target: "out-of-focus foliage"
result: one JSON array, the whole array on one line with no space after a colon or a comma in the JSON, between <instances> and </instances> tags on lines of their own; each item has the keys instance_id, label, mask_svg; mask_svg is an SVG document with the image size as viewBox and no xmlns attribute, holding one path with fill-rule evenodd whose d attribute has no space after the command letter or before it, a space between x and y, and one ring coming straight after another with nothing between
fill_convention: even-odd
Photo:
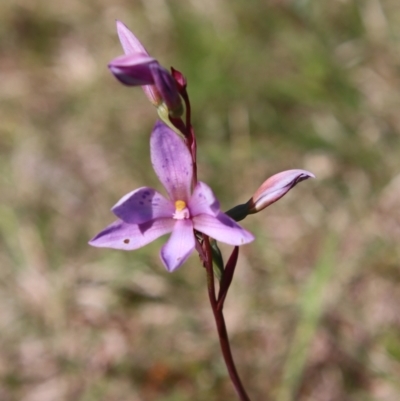
<instances>
[{"instance_id":1,"label":"out-of-focus foliage","mask_svg":"<svg viewBox=\"0 0 400 401\"><path fill-rule=\"evenodd\" d=\"M195 256L174 275L164 271L157 254L162 240L131 253L89 248L86 241L114 218L108 209L125 193L142 185L159 185L150 165L148 139L157 114L140 90L121 86L105 68L109 60L122 53L115 30L114 19L122 19L165 66L172 65L187 75L199 148L199 177L211 185L226 209L246 200L268 176L285 169L302 168L312 171L318 179L302 183L278 203L242 223L257 235L256 242L242 248L236 275L226 303L226 315L239 372L253 400L304 401L397 401L400 393L400 248L400 4L398 0L203 0L116 0L62 1L2 0L0 4L0 238L0 400L5 401L125 401L234 400L235 396L221 358L212 316L208 307L204 272Z\"/></svg>"}]
</instances>

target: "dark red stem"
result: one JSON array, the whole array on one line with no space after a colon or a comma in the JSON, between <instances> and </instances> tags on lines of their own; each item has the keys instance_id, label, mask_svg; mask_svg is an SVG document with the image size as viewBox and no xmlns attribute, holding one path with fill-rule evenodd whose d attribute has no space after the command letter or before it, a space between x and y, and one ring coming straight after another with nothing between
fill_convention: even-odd
<instances>
[{"instance_id":1,"label":"dark red stem","mask_svg":"<svg viewBox=\"0 0 400 401\"><path fill-rule=\"evenodd\" d=\"M218 303L216 298L215 289L211 246L209 241L209 237L203 234L204 246L206 257L205 266L207 274L208 293L210 302L217 328L221 349L224 359L230 378L241 401L250 401L250 400L242 384L236 369L230 348L230 344L225 322L222 305L218 308Z\"/></svg>"},{"instance_id":2,"label":"dark red stem","mask_svg":"<svg viewBox=\"0 0 400 401\"><path fill-rule=\"evenodd\" d=\"M233 251L226 265L221 279L219 291L217 301L217 307L222 310L226 296L232 281L237 262L239 253L239 247L235 246Z\"/></svg>"},{"instance_id":3,"label":"dark red stem","mask_svg":"<svg viewBox=\"0 0 400 401\"><path fill-rule=\"evenodd\" d=\"M195 134L191 122L191 106L189 98L185 88L181 91L181 95L184 100L185 104L186 118L186 128L188 132L188 147L192 155L193 165L193 188L197 183L197 147Z\"/></svg>"},{"instance_id":4,"label":"dark red stem","mask_svg":"<svg viewBox=\"0 0 400 401\"><path fill-rule=\"evenodd\" d=\"M204 252L199 252L200 256L204 263L207 274L207 285L209 298L217 328L221 349L230 378L241 401L250 401L237 372L230 348L230 344L223 313L223 304L232 279L238 256L238 247L235 248L228 262L227 267L228 273L225 282L217 300L215 290L212 255L212 252L209 237L202 233L204 247L203 248ZM197 149L195 133L191 123L191 107L189 98L186 89L186 80L180 72L172 69L172 73L177 82L179 91L185 103L186 118L185 125L185 132L186 142L191 153L193 162L193 177L192 184L194 189L197 183L197 159L196 155ZM198 246L201 247L201 242L198 242Z\"/></svg>"}]
</instances>

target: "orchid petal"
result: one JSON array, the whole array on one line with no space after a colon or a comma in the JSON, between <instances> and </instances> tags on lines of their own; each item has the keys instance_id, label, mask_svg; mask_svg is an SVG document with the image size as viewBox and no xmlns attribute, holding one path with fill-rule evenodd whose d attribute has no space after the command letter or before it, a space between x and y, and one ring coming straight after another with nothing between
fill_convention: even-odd
<instances>
[{"instance_id":1,"label":"orchid petal","mask_svg":"<svg viewBox=\"0 0 400 401\"><path fill-rule=\"evenodd\" d=\"M225 214L221 212L216 217L208 214L203 214L193 217L193 224L195 229L211 237L218 241L233 245L242 245L250 242L254 240L254 237L251 233L244 229L233 220Z\"/></svg>"},{"instance_id":2,"label":"orchid petal","mask_svg":"<svg viewBox=\"0 0 400 401\"><path fill-rule=\"evenodd\" d=\"M147 187L143 187L129 193L119 200L117 204L111 209L115 215L126 223L133 224L142 224L155 219L164 218L171 218L175 210L174 205L162 195L152 188Z\"/></svg>"},{"instance_id":3,"label":"orchid petal","mask_svg":"<svg viewBox=\"0 0 400 401\"><path fill-rule=\"evenodd\" d=\"M159 179L166 189L172 201L182 200L187 203L190 197L190 192L193 170L193 166L191 154L182 139L171 129L161 121L157 121L152 133L150 141L151 153L151 158L154 169Z\"/></svg>"},{"instance_id":4,"label":"orchid petal","mask_svg":"<svg viewBox=\"0 0 400 401\"><path fill-rule=\"evenodd\" d=\"M274 175L266 180L255 193L248 203L249 213L256 213L278 200L297 184L309 178L315 178L314 174L305 170L297 169L284 171Z\"/></svg>"},{"instance_id":5,"label":"orchid petal","mask_svg":"<svg viewBox=\"0 0 400 401\"><path fill-rule=\"evenodd\" d=\"M162 98L155 85L144 85L146 86L142 86L142 88L146 96L151 103L156 107L158 107L162 102Z\"/></svg>"},{"instance_id":6,"label":"orchid petal","mask_svg":"<svg viewBox=\"0 0 400 401\"><path fill-rule=\"evenodd\" d=\"M128 224L119 220L113 223L93 238L89 243L91 245L95 247L102 247L126 250L134 250L144 246L163 235L172 231L176 220L170 219L159 219L144 224L138 225Z\"/></svg>"},{"instance_id":7,"label":"orchid petal","mask_svg":"<svg viewBox=\"0 0 400 401\"><path fill-rule=\"evenodd\" d=\"M191 216L195 216L201 214L207 214L215 216L220 212L220 206L219 202L216 198L209 186L202 182L198 182L193 192L188 204Z\"/></svg>"},{"instance_id":8,"label":"orchid petal","mask_svg":"<svg viewBox=\"0 0 400 401\"><path fill-rule=\"evenodd\" d=\"M153 76L150 67L154 64L159 64L155 59L144 54L138 53L136 54L132 54L120 56L112 60L109 64L109 68L116 78L126 85L132 86L147 85L153 84L154 82Z\"/></svg>"},{"instance_id":9,"label":"orchid petal","mask_svg":"<svg viewBox=\"0 0 400 401\"><path fill-rule=\"evenodd\" d=\"M117 20L116 23L118 35L122 46L124 50L125 54L142 53L148 55L146 50L141 43L131 31L121 21Z\"/></svg>"},{"instance_id":10,"label":"orchid petal","mask_svg":"<svg viewBox=\"0 0 400 401\"><path fill-rule=\"evenodd\" d=\"M154 63L150 68L154 81L155 85L161 96L167 106L169 111L173 116L180 117L183 112L183 108L181 98L178 92L178 89L175 81L168 71L157 63Z\"/></svg>"},{"instance_id":11,"label":"orchid petal","mask_svg":"<svg viewBox=\"0 0 400 401\"><path fill-rule=\"evenodd\" d=\"M176 220L174 230L173 228L172 234L166 244L161 248L161 258L165 266L170 273L180 267L187 259L195 248L195 239L193 229L193 223L189 218L184 220Z\"/></svg>"}]
</instances>

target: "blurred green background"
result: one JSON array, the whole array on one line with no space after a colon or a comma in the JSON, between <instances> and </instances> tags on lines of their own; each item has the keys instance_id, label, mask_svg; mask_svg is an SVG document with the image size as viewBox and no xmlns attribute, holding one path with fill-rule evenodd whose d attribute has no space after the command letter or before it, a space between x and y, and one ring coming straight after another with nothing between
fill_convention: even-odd
<instances>
[{"instance_id":1,"label":"blurred green background","mask_svg":"<svg viewBox=\"0 0 400 401\"><path fill-rule=\"evenodd\" d=\"M258 237L252 244L242 247L238 268L224 309L239 372L253 401L399 401L400 394L400 275L399 265L400 213L400 5L399 0L189 0L68 0L1 0L0 5L0 238L0 401L131 401L236 400L220 352L206 291L205 273L194 255L179 272L168 274L157 256L164 238L134 253L92 248L86 242L115 218L108 209L126 193L145 184L161 189L149 162L149 136L157 114L140 89L122 87L107 70L107 63L122 52L115 30L115 18L124 21L166 68L172 65L187 75L199 148L199 178L210 184L226 209L246 200L267 177L284 169L305 168L318 177L300 184L278 203L242 223Z\"/></svg>"}]
</instances>

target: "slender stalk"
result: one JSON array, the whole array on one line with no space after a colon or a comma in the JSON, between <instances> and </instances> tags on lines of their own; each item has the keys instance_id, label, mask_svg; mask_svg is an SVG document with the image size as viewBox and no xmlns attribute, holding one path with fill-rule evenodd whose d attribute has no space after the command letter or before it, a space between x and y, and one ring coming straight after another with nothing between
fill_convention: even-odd
<instances>
[{"instance_id":1,"label":"slender stalk","mask_svg":"<svg viewBox=\"0 0 400 401\"><path fill-rule=\"evenodd\" d=\"M218 310L222 310L228 291L232 281L237 262L239 253L239 247L236 245L225 267L219 287L219 293L217 299L217 306Z\"/></svg>"},{"instance_id":2,"label":"slender stalk","mask_svg":"<svg viewBox=\"0 0 400 401\"><path fill-rule=\"evenodd\" d=\"M185 103L186 117L185 125L189 135L188 136L189 140L188 143L189 151L191 152L193 163L193 188L197 183L197 150L196 137L191 122L191 106L189 98L185 89L183 93L181 93Z\"/></svg>"},{"instance_id":3,"label":"slender stalk","mask_svg":"<svg viewBox=\"0 0 400 401\"><path fill-rule=\"evenodd\" d=\"M229 339L224 318L222 307L218 307L215 291L214 276L212 262L212 258L211 247L208 236L203 234L206 258L205 265L207 275L208 293L211 306L214 316L217 328L221 349L224 359L230 378L241 401L250 401L250 400L242 384L238 374L236 368L231 352Z\"/></svg>"},{"instance_id":4,"label":"slender stalk","mask_svg":"<svg viewBox=\"0 0 400 401\"><path fill-rule=\"evenodd\" d=\"M221 294L221 299L217 301L215 289L213 268L212 253L209 237L203 233L204 247L204 256L200 252L200 257L204 260L204 264L207 274L207 283L209 299L213 312L217 328L221 349L230 378L241 401L251 401L242 384L236 369L231 350L223 312L223 305L230 283L230 279L224 294ZM185 88L183 88L181 95L184 99L186 111L186 119L185 124L188 135L187 140L188 148L191 153L193 162L193 175L192 184L194 189L197 183L197 148L195 132L191 124L191 108L190 101ZM234 270L233 267L232 276Z\"/></svg>"}]
</instances>

